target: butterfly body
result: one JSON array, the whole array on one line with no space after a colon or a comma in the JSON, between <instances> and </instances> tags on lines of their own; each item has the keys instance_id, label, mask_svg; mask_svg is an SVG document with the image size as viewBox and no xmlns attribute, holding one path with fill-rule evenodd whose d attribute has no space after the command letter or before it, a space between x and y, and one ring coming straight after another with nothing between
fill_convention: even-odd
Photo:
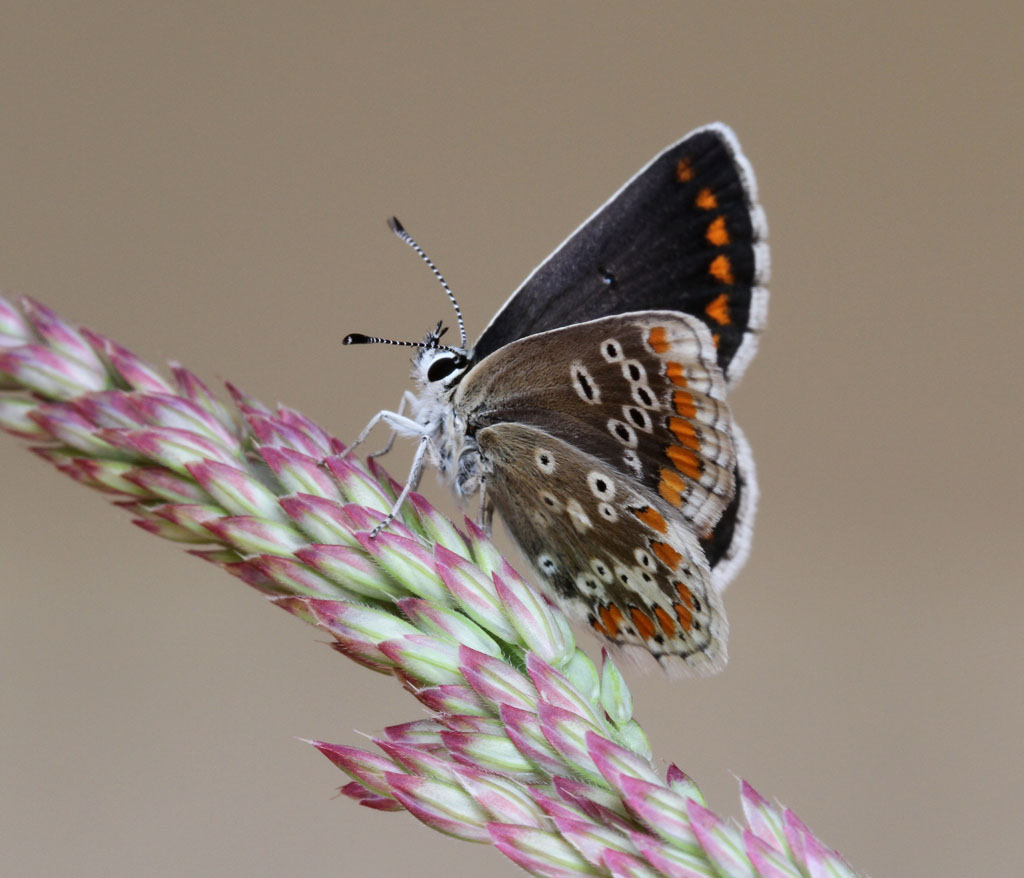
<instances>
[{"instance_id":1,"label":"butterfly body","mask_svg":"<svg viewBox=\"0 0 1024 878\"><path fill-rule=\"evenodd\" d=\"M413 373L419 393L407 398L412 415L385 412L378 415L396 430L421 439L410 480L414 485L424 467L433 464L461 497L481 496L485 519L496 510L553 598L612 644L654 657L670 671L710 673L725 665L727 625L720 593L746 558L756 494L752 457L726 403L726 389L737 380L752 355L766 309L767 254L763 216L757 203L752 173L728 127L715 125L699 129L657 156L530 275L472 347L442 347L440 324L426 339L415 358Z\"/></svg>"}]
</instances>

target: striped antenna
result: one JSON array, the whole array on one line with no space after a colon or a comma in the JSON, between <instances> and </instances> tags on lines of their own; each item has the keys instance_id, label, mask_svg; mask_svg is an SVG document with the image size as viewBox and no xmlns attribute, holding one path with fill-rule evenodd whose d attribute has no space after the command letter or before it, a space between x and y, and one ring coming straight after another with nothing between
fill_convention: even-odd
<instances>
[{"instance_id":1,"label":"striped antenna","mask_svg":"<svg viewBox=\"0 0 1024 878\"><path fill-rule=\"evenodd\" d=\"M442 275L429 257L404 228L397 217L392 216L388 221L388 225L392 232L412 248L428 266L441 284L448 296L456 312L460 335L462 348L465 349L467 344L467 337L462 312L453 293Z\"/></svg>"}]
</instances>

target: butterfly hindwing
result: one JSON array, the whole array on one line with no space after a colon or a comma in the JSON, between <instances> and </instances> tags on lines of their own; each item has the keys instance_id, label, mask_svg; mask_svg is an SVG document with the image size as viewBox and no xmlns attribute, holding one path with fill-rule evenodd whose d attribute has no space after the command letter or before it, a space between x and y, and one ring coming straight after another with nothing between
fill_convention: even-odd
<instances>
[{"instance_id":1,"label":"butterfly hindwing","mask_svg":"<svg viewBox=\"0 0 1024 878\"><path fill-rule=\"evenodd\" d=\"M666 502L618 470L567 442L528 424L503 422L481 429L476 437L487 468L486 494L547 588L571 615L586 618L597 633L621 647L637 647L654 655L667 669L711 674L725 665L726 622L719 595L711 585L711 573L697 540Z\"/></svg>"},{"instance_id":2,"label":"butterfly hindwing","mask_svg":"<svg viewBox=\"0 0 1024 878\"><path fill-rule=\"evenodd\" d=\"M717 341L717 361L730 382L739 378L753 352L766 312L768 264L765 221L758 201L753 173L729 127L717 124L698 129L657 156L554 251L508 300L474 346L473 357L476 362L518 338L611 315L646 310L669 310L692 314L705 323Z\"/></svg>"}]
</instances>

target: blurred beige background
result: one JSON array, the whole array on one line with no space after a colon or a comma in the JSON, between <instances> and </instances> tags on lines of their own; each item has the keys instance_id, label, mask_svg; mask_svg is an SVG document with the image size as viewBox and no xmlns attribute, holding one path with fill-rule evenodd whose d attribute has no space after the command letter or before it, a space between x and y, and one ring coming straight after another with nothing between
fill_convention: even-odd
<instances>
[{"instance_id":1,"label":"blurred beige background","mask_svg":"<svg viewBox=\"0 0 1024 878\"><path fill-rule=\"evenodd\" d=\"M473 335L541 258L654 153L695 126L720 118L735 127L759 177L774 252L770 328L733 404L757 454L763 494L753 559L728 593L731 665L717 679L671 682L656 675L632 678L638 711L663 765L674 759L697 780L719 813L740 815L735 774L786 803L865 874L945 876L1018 874L1024 759L1021 399L1022 17L995 3L814 5L519 3L513 4L178 3L2 4L0 27L0 286L32 295L158 362L177 357L211 382L229 378L268 402L286 401L347 438L408 385L405 351L340 347L349 330L417 338L449 308L428 273L383 225L396 212L439 264L460 297ZM345 778L295 736L360 744L360 734L421 715L399 688L337 657L308 630L229 578L130 526L121 514L0 435L0 562L2 566L0 828L5 875L519 875L492 849L449 841L401 814L379 814L331 797ZM407 448L389 466L403 472Z\"/></svg>"}]
</instances>

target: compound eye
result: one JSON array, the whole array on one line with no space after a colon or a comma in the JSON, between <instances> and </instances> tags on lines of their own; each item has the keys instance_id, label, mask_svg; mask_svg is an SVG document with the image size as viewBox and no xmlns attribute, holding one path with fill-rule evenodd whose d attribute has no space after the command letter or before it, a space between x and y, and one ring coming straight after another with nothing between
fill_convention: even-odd
<instances>
[{"instance_id":1,"label":"compound eye","mask_svg":"<svg viewBox=\"0 0 1024 878\"><path fill-rule=\"evenodd\" d=\"M451 356L453 357L443 357L435 360L429 367L427 373L427 380L430 382L436 382L444 379L457 369L461 364L462 358Z\"/></svg>"}]
</instances>

